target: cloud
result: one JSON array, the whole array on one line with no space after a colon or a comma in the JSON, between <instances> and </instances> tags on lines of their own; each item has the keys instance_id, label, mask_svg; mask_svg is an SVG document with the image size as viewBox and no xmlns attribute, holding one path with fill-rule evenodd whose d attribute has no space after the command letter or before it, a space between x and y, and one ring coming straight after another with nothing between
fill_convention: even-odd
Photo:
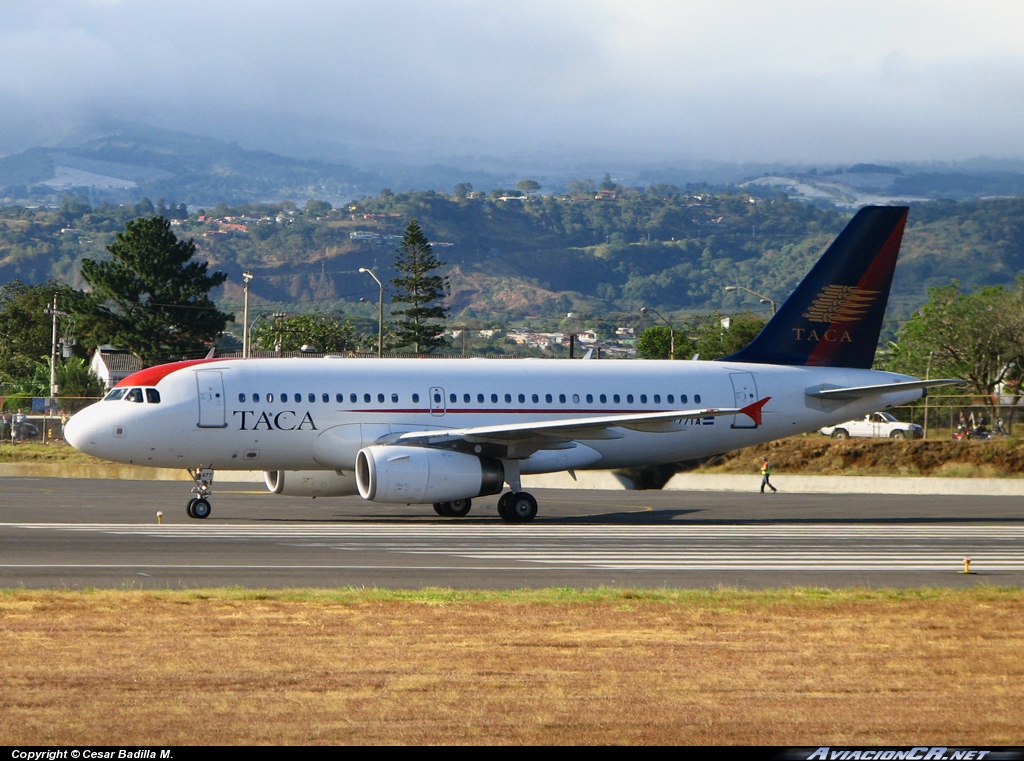
<instances>
[{"instance_id":1,"label":"cloud","mask_svg":"<svg viewBox=\"0 0 1024 761\"><path fill-rule=\"evenodd\" d=\"M689 2L590 0L495 2L384 0L375 3L311 0L282 4L263 0L159 3L136 0L57 0L44 4L0 3L6 21L0 35L0 127L11 143L59 133L85 118L132 118L181 129L201 131L273 150L284 134L291 140L435 151L476 150L510 154L540 146L568 145L639 154L741 160L832 161L962 158L981 154L1019 156L1021 149L1014 127L1024 116L1024 54L1016 37L1024 22L1024 6L1012 2L931 0L839 2L812 0Z\"/></svg>"}]
</instances>

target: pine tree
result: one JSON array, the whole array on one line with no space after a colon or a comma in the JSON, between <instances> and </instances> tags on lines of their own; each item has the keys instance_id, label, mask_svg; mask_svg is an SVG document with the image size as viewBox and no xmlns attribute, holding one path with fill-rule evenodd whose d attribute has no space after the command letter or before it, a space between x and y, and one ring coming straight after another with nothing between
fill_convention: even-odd
<instances>
[{"instance_id":1,"label":"pine tree","mask_svg":"<svg viewBox=\"0 0 1024 761\"><path fill-rule=\"evenodd\" d=\"M395 343L399 346L411 346L415 353L429 352L446 344L442 336L448 308L436 303L448 294L448 277L430 273L445 265L436 259L429 242L423 233L416 219L412 219L405 232L394 267L401 275L390 280L396 289L391 301L409 305L403 309L393 310L391 314L405 317L395 325Z\"/></svg>"},{"instance_id":2,"label":"pine tree","mask_svg":"<svg viewBox=\"0 0 1024 761\"><path fill-rule=\"evenodd\" d=\"M108 261L83 260L81 270L83 278L92 288L91 303L77 315L96 340L129 350L147 362L185 353L202 351L205 343L212 341L232 317L217 310L208 296L209 290L222 284L228 276L220 271L208 276L206 262L192 261L196 248L193 241L179 241L171 230L169 221L162 217L130 220L108 248L112 258Z\"/></svg>"}]
</instances>

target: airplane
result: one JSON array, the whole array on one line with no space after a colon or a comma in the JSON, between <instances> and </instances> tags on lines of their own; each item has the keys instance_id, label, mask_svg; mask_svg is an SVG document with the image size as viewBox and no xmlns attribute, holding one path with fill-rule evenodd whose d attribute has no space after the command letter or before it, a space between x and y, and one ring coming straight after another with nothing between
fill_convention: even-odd
<instances>
[{"instance_id":1,"label":"airplane","mask_svg":"<svg viewBox=\"0 0 1024 761\"><path fill-rule=\"evenodd\" d=\"M355 495L373 503L430 504L441 517L465 517L474 499L498 495L498 515L509 524L532 521L539 511L536 499L522 489L522 475L550 472L623 468L696 459L805 432L922 398L927 388L960 382L953 379L924 380L871 368L909 208L865 206L853 218L761 332L744 349L717 361L502 359L207 358L150 367L124 378L101 400L70 418L64 438L78 450L112 461L146 466L187 468L195 482L187 508L190 518L208 518L213 479L216 469L264 471L267 489L275 494L312 497Z\"/></svg>"}]
</instances>

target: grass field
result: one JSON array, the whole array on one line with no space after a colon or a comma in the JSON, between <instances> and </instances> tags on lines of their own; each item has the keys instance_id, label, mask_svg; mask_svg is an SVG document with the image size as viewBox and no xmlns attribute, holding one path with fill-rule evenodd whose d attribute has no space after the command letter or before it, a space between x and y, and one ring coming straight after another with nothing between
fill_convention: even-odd
<instances>
[{"instance_id":1,"label":"grass field","mask_svg":"<svg viewBox=\"0 0 1024 761\"><path fill-rule=\"evenodd\" d=\"M82 592L10 590L0 593L0 744L327 744L331 743L502 744L881 744L1024 745L1024 590L979 587L966 591L941 590L629 591L604 589L491 592L341 590L331 591Z\"/></svg>"}]
</instances>

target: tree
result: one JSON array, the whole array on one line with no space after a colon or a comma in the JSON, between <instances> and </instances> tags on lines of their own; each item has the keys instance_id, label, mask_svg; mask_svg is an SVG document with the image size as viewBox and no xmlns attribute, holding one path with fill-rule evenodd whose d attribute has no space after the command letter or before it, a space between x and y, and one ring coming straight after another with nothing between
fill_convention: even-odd
<instances>
[{"instance_id":1,"label":"tree","mask_svg":"<svg viewBox=\"0 0 1024 761\"><path fill-rule=\"evenodd\" d=\"M465 199L472 190L472 183L464 182L459 182L454 187L454 196L458 199Z\"/></svg>"},{"instance_id":2,"label":"tree","mask_svg":"<svg viewBox=\"0 0 1024 761\"><path fill-rule=\"evenodd\" d=\"M15 280L0 287L0 381L8 386L18 385L32 376L39 361L50 357L52 340L52 318L44 311L50 307L55 293L59 296L59 308L66 311L81 296L65 285L55 281L33 286L29 286ZM58 336L63 336L67 331L62 329Z\"/></svg>"},{"instance_id":3,"label":"tree","mask_svg":"<svg viewBox=\"0 0 1024 761\"><path fill-rule=\"evenodd\" d=\"M391 280L397 291L392 295L392 303L408 304L405 308L391 311L393 315L405 317L395 325L395 342L397 346L412 346L414 353L428 352L445 344L442 334L444 330L443 320L447 317L448 309L436 303L448 294L448 277L430 274L445 264L436 260L429 242L423 233L416 219L412 219L407 227L394 267L401 275Z\"/></svg>"},{"instance_id":4,"label":"tree","mask_svg":"<svg viewBox=\"0 0 1024 761\"><path fill-rule=\"evenodd\" d=\"M207 275L208 263L192 260L196 250L194 241L180 242L171 230L169 221L162 217L133 219L107 248L112 257L109 261L82 260L81 275L93 290L88 304L77 307L81 322L92 332L94 340L130 350L146 363L170 356L200 351L220 333L232 317L217 310L208 296L209 291L225 282L227 275L221 271Z\"/></svg>"},{"instance_id":5,"label":"tree","mask_svg":"<svg viewBox=\"0 0 1024 761\"><path fill-rule=\"evenodd\" d=\"M348 320L339 320L332 316L317 312L313 313L279 317L272 322L262 322L255 327L252 333L252 343L255 348L267 350L276 349L279 339L282 351L298 351L304 346L309 346L322 353L340 353L353 350L356 343L354 327Z\"/></svg>"},{"instance_id":6,"label":"tree","mask_svg":"<svg viewBox=\"0 0 1024 761\"><path fill-rule=\"evenodd\" d=\"M970 392L984 396L991 401L1000 384L1014 377L1024 365L1024 280L1018 278L1017 287L1011 291L999 286L985 287L972 294L963 293L957 280L948 286L930 289L928 301L902 327L886 368L925 377L955 377L965 379Z\"/></svg>"},{"instance_id":7,"label":"tree","mask_svg":"<svg viewBox=\"0 0 1024 761\"><path fill-rule=\"evenodd\" d=\"M733 354L749 344L758 334L764 326L764 320L751 313L728 317L714 313L697 321L692 327L692 334L695 339L695 351L702 359L712 360Z\"/></svg>"},{"instance_id":8,"label":"tree","mask_svg":"<svg viewBox=\"0 0 1024 761\"><path fill-rule=\"evenodd\" d=\"M541 189L541 185L532 179L525 179L517 183L517 189L528 195L536 192Z\"/></svg>"}]
</instances>

